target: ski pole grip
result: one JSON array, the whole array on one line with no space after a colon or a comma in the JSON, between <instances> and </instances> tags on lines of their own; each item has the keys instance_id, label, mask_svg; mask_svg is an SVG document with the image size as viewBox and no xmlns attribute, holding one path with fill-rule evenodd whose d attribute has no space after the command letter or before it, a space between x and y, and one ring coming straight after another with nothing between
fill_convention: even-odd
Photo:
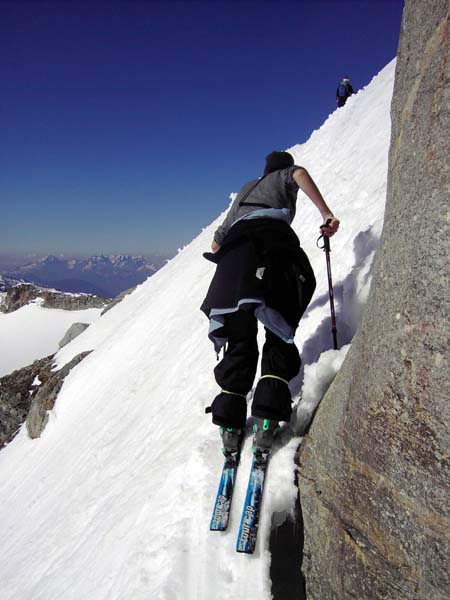
<instances>
[{"instance_id":1,"label":"ski pole grip","mask_svg":"<svg viewBox=\"0 0 450 600\"><path fill-rule=\"evenodd\" d=\"M323 229L323 228L328 226L331 222L332 220L330 217L320 228L322 231L323 240L324 244L323 249L327 252L331 251L330 250L330 242L329 237L324 234Z\"/></svg>"}]
</instances>

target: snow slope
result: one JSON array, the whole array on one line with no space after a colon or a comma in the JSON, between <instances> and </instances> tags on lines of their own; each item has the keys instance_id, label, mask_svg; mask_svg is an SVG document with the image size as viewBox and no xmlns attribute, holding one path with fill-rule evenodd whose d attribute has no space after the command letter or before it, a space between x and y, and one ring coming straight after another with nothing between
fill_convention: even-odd
<instances>
[{"instance_id":1,"label":"snow slope","mask_svg":"<svg viewBox=\"0 0 450 600\"><path fill-rule=\"evenodd\" d=\"M39 299L11 313L0 313L0 347L2 351L0 357L0 377L30 364L34 361L54 353L58 350L58 344L71 325L78 322L91 323L100 317L102 310L94 308L74 311L46 308L42 307Z\"/></svg>"},{"instance_id":2,"label":"snow slope","mask_svg":"<svg viewBox=\"0 0 450 600\"><path fill-rule=\"evenodd\" d=\"M294 480L294 454L300 442L299 433L338 369L348 346L338 351L328 350L332 346L324 253L315 247L321 217L306 198L299 196L295 227L317 273L318 289L296 337L305 362L303 391L300 376L292 385L298 411L278 441L269 469L256 555L237 555L234 548L251 456L250 437L246 439L241 467L238 475L229 531L210 533L209 522L222 462L218 432L203 411L218 392L212 373L216 358L207 336L207 320L198 310L215 267L200 256L207 249L223 214L165 266L58 354L60 366L85 349L95 349L66 379L45 432L40 440L30 441L23 430L0 454L0 582L3 600L120 600L228 600L232 599L263 600L271 598L269 533L272 516L292 512L296 495ZM332 242L332 265L337 299L339 344L350 343L370 284L370 267L382 227L385 199L390 123L389 111L395 67L394 60L372 82L327 119L305 144L291 148L297 163L308 168L343 226Z\"/></svg>"}]
</instances>

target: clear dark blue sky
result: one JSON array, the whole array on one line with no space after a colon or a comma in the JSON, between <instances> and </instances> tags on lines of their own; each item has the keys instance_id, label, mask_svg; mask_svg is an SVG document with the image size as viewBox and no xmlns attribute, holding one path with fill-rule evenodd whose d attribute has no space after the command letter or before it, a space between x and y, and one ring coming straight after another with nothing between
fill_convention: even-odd
<instances>
[{"instance_id":1,"label":"clear dark blue sky","mask_svg":"<svg viewBox=\"0 0 450 600\"><path fill-rule=\"evenodd\" d=\"M356 89L365 86L396 54L404 0L293 1L214 0L44 1L0 0L0 250L75 253L172 251L188 242L229 204L229 194L261 172L266 153L306 141L335 108L335 89L342 74L349 74Z\"/></svg>"}]
</instances>

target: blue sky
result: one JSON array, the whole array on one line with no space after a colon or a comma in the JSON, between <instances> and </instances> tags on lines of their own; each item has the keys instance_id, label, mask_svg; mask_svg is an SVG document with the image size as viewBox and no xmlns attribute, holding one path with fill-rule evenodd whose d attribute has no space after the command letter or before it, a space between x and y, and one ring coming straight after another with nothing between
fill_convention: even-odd
<instances>
[{"instance_id":1,"label":"blue sky","mask_svg":"<svg viewBox=\"0 0 450 600\"><path fill-rule=\"evenodd\" d=\"M361 88L396 55L404 0L295 1L205 0L56 1L0 1L0 132L0 214L1 224L0 252L131 253L172 252L188 243L228 205L230 192L237 191L245 181L260 176L266 153L306 141L335 108L335 89L341 76L348 73L355 88Z\"/></svg>"}]
</instances>

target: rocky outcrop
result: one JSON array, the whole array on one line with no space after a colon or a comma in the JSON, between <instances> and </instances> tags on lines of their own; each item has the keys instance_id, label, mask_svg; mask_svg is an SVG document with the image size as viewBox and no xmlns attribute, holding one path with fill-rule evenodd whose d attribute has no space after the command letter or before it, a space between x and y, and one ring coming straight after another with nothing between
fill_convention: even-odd
<instances>
[{"instance_id":1,"label":"rocky outcrop","mask_svg":"<svg viewBox=\"0 0 450 600\"><path fill-rule=\"evenodd\" d=\"M54 406L57 397L66 377L73 368L86 356L91 352L87 351L78 355L56 372L52 372L48 378L39 388L32 400L31 406L26 421L26 425L29 436L33 439L40 437L48 421L49 416L48 413Z\"/></svg>"},{"instance_id":2,"label":"rocky outcrop","mask_svg":"<svg viewBox=\"0 0 450 600\"><path fill-rule=\"evenodd\" d=\"M25 420L29 411L33 397L38 385L44 382L49 378L52 366L53 355L36 361L31 365L0 378L0 448L11 441Z\"/></svg>"},{"instance_id":3,"label":"rocky outcrop","mask_svg":"<svg viewBox=\"0 0 450 600\"><path fill-rule=\"evenodd\" d=\"M40 436L48 421L48 412L53 408L55 401L67 375L90 351L76 355L73 360L57 371L52 371L54 354L36 361L31 365L15 371L9 375L0 378L0 449L12 440L22 425L26 421L27 430L31 438L36 438Z\"/></svg>"},{"instance_id":4,"label":"rocky outcrop","mask_svg":"<svg viewBox=\"0 0 450 600\"><path fill-rule=\"evenodd\" d=\"M73 323L66 332L65 334L58 344L60 349L68 344L82 333L89 327L89 323Z\"/></svg>"},{"instance_id":5,"label":"rocky outcrop","mask_svg":"<svg viewBox=\"0 0 450 600\"><path fill-rule=\"evenodd\" d=\"M10 288L14 286L19 284L26 283L26 281L22 279L19 279L6 276L0 275L0 294L7 291Z\"/></svg>"},{"instance_id":6,"label":"rocky outcrop","mask_svg":"<svg viewBox=\"0 0 450 600\"><path fill-rule=\"evenodd\" d=\"M102 298L89 294L71 294L45 288L26 283L23 283L7 289L1 303L0 308L2 312L9 313L14 311L39 298L42 299L42 306L45 308L54 308L71 311L76 310L82 310L90 308L104 308L110 301L110 299Z\"/></svg>"},{"instance_id":7,"label":"rocky outcrop","mask_svg":"<svg viewBox=\"0 0 450 600\"><path fill-rule=\"evenodd\" d=\"M300 490L305 530L305 571L309 600L450 600L450 344L450 295L449 291L450 213L448 150L450 114L449 43L449 6L447 0L406 0L403 18L392 107L392 132L386 216L370 294L364 316L342 368L322 402L300 452Z\"/></svg>"}]
</instances>

